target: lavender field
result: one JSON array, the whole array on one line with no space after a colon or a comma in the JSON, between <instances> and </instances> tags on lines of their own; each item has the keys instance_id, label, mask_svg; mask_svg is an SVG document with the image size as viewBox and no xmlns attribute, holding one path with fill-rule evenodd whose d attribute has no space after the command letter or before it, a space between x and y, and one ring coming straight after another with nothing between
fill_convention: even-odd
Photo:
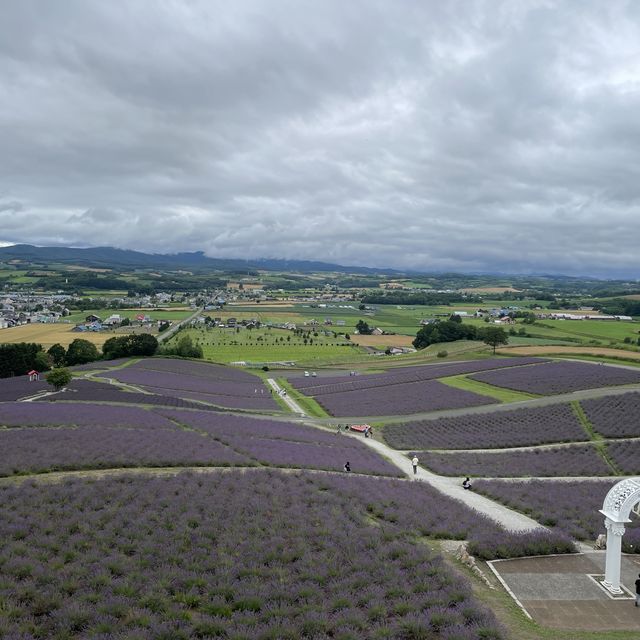
<instances>
[{"instance_id":1,"label":"lavender field","mask_svg":"<svg viewBox=\"0 0 640 640\"><path fill-rule=\"evenodd\" d=\"M0 426L11 427L42 426L130 427L155 430L162 428L174 429L174 425L163 416L135 406L124 406L66 402L62 403L30 402L8 402L0 404Z\"/></svg>"},{"instance_id":2,"label":"lavender field","mask_svg":"<svg viewBox=\"0 0 640 640\"><path fill-rule=\"evenodd\" d=\"M315 400L330 414L337 417L356 416L374 416L405 415L429 411L477 406L495 403L495 399L448 386L435 380L394 385L387 387L376 387L356 391L327 394L316 397Z\"/></svg>"},{"instance_id":3,"label":"lavender field","mask_svg":"<svg viewBox=\"0 0 640 640\"><path fill-rule=\"evenodd\" d=\"M143 467L174 466L219 466L256 464L246 457L221 443L193 432L165 429L90 427L85 426L76 428L9 429L0 431L0 476L33 473L43 473L55 471L97 469L138 466Z\"/></svg>"},{"instance_id":4,"label":"lavender field","mask_svg":"<svg viewBox=\"0 0 640 640\"><path fill-rule=\"evenodd\" d=\"M444 453L424 451L417 452L421 465L441 475L453 476L500 477L552 477L560 475L565 476L607 476L613 473L593 445L568 445L570 446L488 452L481 451Z\"/></svg>"},{"instance_id":5,"label":"lavender field","mask_svg":"<svg viewBox=\"0 0 640 640\"><path fill-rule=\"evenodd\" d=\"M160 395L199 400L223 407L258 410L275 410L279 408L260 378L230 367L176 359L148 358L135 363L123 369L108 372L104 374L121 382L137 386L142 389Z\"/></svg>"},{"instance_id":6,"label":"lavender field","mask_svg":"<svg viewBox=\"0 0 640 640\"><path fill-rule=\"evenodd\" d=\"M45 379L37 381L30 382L27 376L17 376L12 378L5 378L0 381L0 402L15 401L21 398L31 396L43 391L51 390Z\"/></svg>"},{"instance_id":7,"label":"lavender field","mask_svg":"<svg viewBox=\"0 0 640 640\"><path fill-rule=\"evenodd\" d=\"M386 479L352 478L347 482L342 478L334 476L317 476L311 481L323 490L340 493L356 499L366 506L368 516L383 526L432 538L468 540L476 555L484 559L490 559L575 552L575 547L566 534L554 532L524 532L510 535L492 520L455 499L450 498L425 483L410 483Z\"/></svg>"},{"instance_id":8,"label":"lavender field","mask_svg":"<svg viewBox=\"0 0 640 640\"><path fill-rule=\"evenodd\" d=\"M622 442L612 442L608 444L608 451L614 463L623 474L630 475L635 475L640 474L640 440Z\"/></svg>"},{"instance_id":9,"label":"lavender field","mask_svg":"<svg viewBox=\"0 0 640 640\"><path fill-rule=\"evenodd\" d=\"M588 440L588 436L568 404L558 404L544 407L492 412L398 424L390 424L384 427L383 434L385 441L391 446L397 449L462 449L503 448L561 442L582 441Z\"/></svg>"},{"instance_id":10,"label":"lavender field","mask_svg":"<svg viewBox=\"0 0 640 640\"><path fill-rule=\"evenodd\" d=\"M401 475L398 469L354 437L307 426L268 420L191 411L187 412L160 410L161 414L189 427L198 429L258 463L273 466L341 471L348 460L354 473L395 476Z\"/></svg>"},{"instance_id":11,"label":"lavender field","mask_svg":"<svg viewBox=\"0 0 640 640\"><path fill-rule=\"evenodd\" d=\"M533 394L546 395L565 393L581 390L627 384L640 383L640 370L636 371L598 364L568 361L554 361L535 366L491 371L469 375L470 378L496 386Z\"/></svg>"},{"instance_id":12,"label":"lavender field","mask_svg":"<svg viewBox=\"0 0 640 640\"><path fill-rule=\"evenodd\" d=\"M340 376L315 378L298 376L289 378L289 382L296 388L302 390L308 395L315 396L383 387L398 384L404 384L475 372L543 363L548 361L540 358L520 357L492 358L492 359L400 368L385 373L356 376Z\"/></svg>"},{"instance_id":13,"label":"lavender field","mask_svg":"<svg viewBox=\"0 0 640 640\"><path fill-rule=\"evenodd\" d=\"M640 437L640 393L635 392L625 394L581 401L581 405L588 419L596 431L603 436L608 438L629 437Z\"/></svg>"},{"instance_id":14,"label":"lavender field","mask_svg":"<svg viewBox=\"0 0 640 640\"><path fill-rule=\"evenodd\" d=\"M178 396L150 393L140 393L127 391L115 385L80 379L76 379L63 391L42 397L37 402L90 402L165 406L179 408L188 408L204 410L217 410L217 408L197 402L190 401Z\"/></svg>"},{"instance_id":15,"label":"lavender field","mask_svg":"<svg viewBox=\"0 0 640 640\"><path fill-rule=\"evenodd\" d=\"M594 541L599 534L606 533L604 526L604 517L599 512L607 492L619 480L577 481L572 482L560 481L544 481L534 480L523 482L508 482L496 480L477 480L474 484L474 489L487 496L532 517L543 524L565 532L574 539L590 541ZM633 522L626 525L626 532L623 538L624 551L628 553L640 553L640 521L636 518Z\"/></svg>"},{"instance_id":16,"label":"lavender field","mask_svg":"<svg viewBox=\"0 0 640 640\"><path fill-rule=\"evenodd\" d=\"M257 482L251 473L202 477L185 474L172 478L123 477L90 483L76 479L59 485L0 486L0 501L8 508L0 523L0 569L4 578L0 582L0 636L10 639L80 637L184 640L201 637L248 638L441 638L445 640L499 639L503 635L490 612L474 600L467 580L451 572L441 558L394 526L375 527L367 522L364 504L337 491L320 490L307 478L273 473Z\"/></svg>"}]
</instances>

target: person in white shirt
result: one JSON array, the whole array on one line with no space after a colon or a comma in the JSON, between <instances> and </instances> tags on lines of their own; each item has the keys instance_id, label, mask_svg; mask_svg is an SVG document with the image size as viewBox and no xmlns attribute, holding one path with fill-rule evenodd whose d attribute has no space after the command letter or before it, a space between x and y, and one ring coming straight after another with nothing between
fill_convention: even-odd
<instances>
[{"instance_id":1,"label":"person in white shirt","mask_svg":"<svg viewBox=\"0 0 640 640\"><path fill-rule=\"evenodd\" d=\"M412 463L414 475L417 475L417 469L419 462L419 460L415 454L412 460Z\"/></svg>"}]
</instances>

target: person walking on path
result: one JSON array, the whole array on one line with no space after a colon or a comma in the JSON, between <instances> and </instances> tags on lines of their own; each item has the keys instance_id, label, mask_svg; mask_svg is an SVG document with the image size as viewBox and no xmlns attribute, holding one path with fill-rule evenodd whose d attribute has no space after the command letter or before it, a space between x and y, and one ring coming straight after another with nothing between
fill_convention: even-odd
<instances>
[{"instance_id":1,"label":"person walking on path","mask_svg":"<svg viewBox=\"0 0 640 640\"><path fill-rule=\"evenodd\" d=\"M344 471L348 473L351 471L350 463L351 462L347 461L344 466Z\"/></svg>"},{"instance_id":2,"label":"person walking on path","mask_svg":"<svg viewBox=\"0 0 640 640\"><path fill-rule=\"evenodd\" d=\"M412 462L413 470L414 475L417 475L417 468L419 463L419 459L414 454L414 456L411 462Z\"/></svg>"},{"instance_id":3,"label":"person walking on path","mask_svg":"<svg viewBox=\"0 0 640 640\"><path fill-rule=\"evenodd\" d=\"M636 592L635 606L637 607L640 606L640 573L638 577L635 582Z\"/></svg>"}]
</instances>

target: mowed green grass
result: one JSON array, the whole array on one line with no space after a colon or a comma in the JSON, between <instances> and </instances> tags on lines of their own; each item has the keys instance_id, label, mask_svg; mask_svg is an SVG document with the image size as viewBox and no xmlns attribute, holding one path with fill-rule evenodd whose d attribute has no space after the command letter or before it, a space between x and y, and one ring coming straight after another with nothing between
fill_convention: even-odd
<instances>
[{"instance_id":1,"label":"mowed green grass","mask_svg":"<svg viewBox=\"0 0 640 640\"><path fill-rule=\"evenodd\" d=\"M180 332L169 341L169 346L175 345L177 340L186 335L190 336L194 343L202 347L204 358L216 362L225 363L244 361L261 363L266 362L293 361L304 366L314 366L327 359L347 360L355 354L363 353L362 349L350 344L345 345L345 338L326 337L318 330L318 336L311 335L313 343L304 344L303 338L295 336L292 331L276 329L248 329L240 328L239 332L231 328L217 328L194 328Z\"/></svg>"}]
</instances>

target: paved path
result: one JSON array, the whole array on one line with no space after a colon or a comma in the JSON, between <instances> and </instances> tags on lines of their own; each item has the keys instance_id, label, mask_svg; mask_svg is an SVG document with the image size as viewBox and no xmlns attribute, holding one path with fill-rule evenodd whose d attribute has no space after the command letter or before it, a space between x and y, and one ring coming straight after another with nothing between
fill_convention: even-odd
<instances>
[{"instance_id":1,"label":"paved path","mask_svg":"<svg viewBox=\"0 0 640 640\"><path fill-rule=\"evenodd\" d=\"M392 462L408 476L427 483L447 496L458 500L492 519L510 531L522 531L545 528L534 520L474 492L463 489L461 485L462 479L439 476L428 471L418 466L416 475L414 476L411 461L399 451L392 449L382 442L371 438L362 438L362 442L372 448Z\"/></svg>"},{"instance_id":2,"label":"paved path","mask_svg":"<svg viewBox=\"0 0 640 640\"><path fill-rule=\"evenodd\" d=\"M293 412L302 416L306 416L306 413L298 403L287 395L285 390L281 388L275 380L271 378L267 378L267 382L273 389L278 394L291 410Z\"/></svg>"},{"instance_id":3,"label":"paved path","mask_svg":"<svg viewBox=\"0 0 640 640\"><path fill-rule=\"evenodd\" d=\"M203 313L204 308L199 308L191 315L187 318L172 326L156 337L159 343L165 342L169 339L183 326L189 323Z\"/></svg>"}]
</instances>

